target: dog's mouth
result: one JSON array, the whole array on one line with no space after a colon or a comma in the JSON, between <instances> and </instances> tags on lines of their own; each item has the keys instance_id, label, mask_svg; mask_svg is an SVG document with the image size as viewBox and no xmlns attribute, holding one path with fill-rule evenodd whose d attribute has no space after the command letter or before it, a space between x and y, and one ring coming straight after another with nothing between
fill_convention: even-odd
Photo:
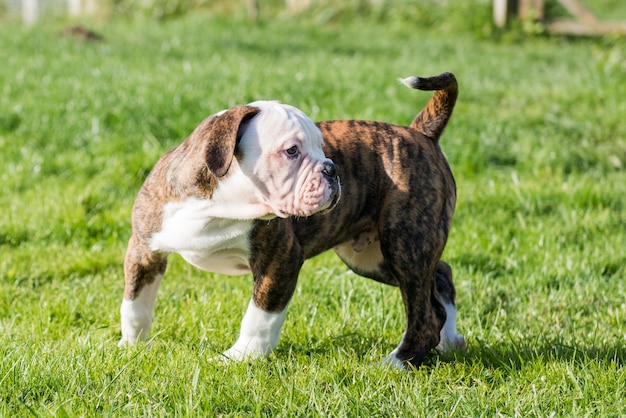
<instances>
[{"instance_id":1,"label":"dog's mouth","mask_svg":"<svg viewBox=\"0 0 626 418\"><path fill-rule=\"evenodd\" d=\"M282 218L284 219L289 217L294 216L294 215L282 212L278 210L274 212L276 213L270 214L274 216L271 218L263 218L266 219L271 219L277 217Z\"/></svg>"},{"instance_id":2,"label":"dog's mouth","mask_svg":"<svg viewBox=\"0 0 626 418\"><path fill-rule=\"evenodd\" d=\"M332 197L333 198L329 199L330 203L326 208L321 209L318 213L322 215L324 215L332 211L337 205L341 197L341 185L340 180L337 176L336 187L335 185L333 192Z\"/></svg>"}]
</instances>

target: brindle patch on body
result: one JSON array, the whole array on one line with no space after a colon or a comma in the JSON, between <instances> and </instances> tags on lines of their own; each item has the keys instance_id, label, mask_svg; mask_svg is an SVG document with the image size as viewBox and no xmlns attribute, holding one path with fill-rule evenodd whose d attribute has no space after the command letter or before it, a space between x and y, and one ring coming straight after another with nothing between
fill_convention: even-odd
<instances>
[{"instance_id":1,"label":"brindle patch on body","mask_svg":"<svg viewBox=\"0 0 626 418\"><path fill-rule=\"evenodd\" d=\"M257 222L252 234L252 252L255 268L260 272L273 271L273 280L255 273L255 301L265 308L280 312L287 303L268 303L266 299L288 301L295 288L299 270L303 261L332 248L349 267L358 274L400 288L405 308L407 327L403 340L395 352L398 359L419 366L425 355L439 343L441 330L446 319L444 303L454 305L455 294L450 267L440 259L446 243L456 202L456 184L438 140L449 119L457 97L457 85L453 75L445 73L437 77L416 80L415 85L425 89L439 89L409 127L380 122L357 120L318 122L324 138L324 153L337 164L342 185L342 198L334 210L325 215ZM257 297L257 290L262 291L263 297Z\"/></svg>"}]
</instances>

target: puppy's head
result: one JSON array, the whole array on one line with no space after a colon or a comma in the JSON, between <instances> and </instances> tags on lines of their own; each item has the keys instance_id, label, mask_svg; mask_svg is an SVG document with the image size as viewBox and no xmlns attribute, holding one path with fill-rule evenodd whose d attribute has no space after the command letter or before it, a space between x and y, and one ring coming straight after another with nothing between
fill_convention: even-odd
<instances>
[{"instance_id":1,"label":"puppy's head","mask_svg":"<svg viewBox=\"0 0 626 418\"><path fill-rule=\"evenodd\" d=\"M321 133L312 120L297 108L274 101L257 101L245 106L237 106L217 114L207 126L206 131L198 128L197 132L207 144L206 159L208 168L220 181L214 197L229 206L264 206L264 213L254 212L254 218L269 217L308 216L333 209L340 196L340 185L335 164L324 155L322 148L323 142Z\"/></svg>"}]
</instances>

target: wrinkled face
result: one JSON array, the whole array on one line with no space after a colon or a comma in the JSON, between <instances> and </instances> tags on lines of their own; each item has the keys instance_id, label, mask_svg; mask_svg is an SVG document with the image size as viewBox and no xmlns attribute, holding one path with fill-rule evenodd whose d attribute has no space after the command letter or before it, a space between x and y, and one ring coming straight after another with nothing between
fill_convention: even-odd
<instances>
[{"instance_id":1,"label":"wrinkled face","mask_svg":"<svg viewBox=\"0 0 626 418\"><path fill-rule=\"evenodd\" d=\"M279 217L296 216L306 217L321 211L332 209L339 199L340 193L340 185L335 165L330 159L326 158L322 150L322 135L311 119L297 108L276 102L261 101L248 104L262 110L241 127L243 134L237 150L241 153L239 160L240 171L253 182L259 199L271 209L271 213Z\"/></svg>"}]
</instances>

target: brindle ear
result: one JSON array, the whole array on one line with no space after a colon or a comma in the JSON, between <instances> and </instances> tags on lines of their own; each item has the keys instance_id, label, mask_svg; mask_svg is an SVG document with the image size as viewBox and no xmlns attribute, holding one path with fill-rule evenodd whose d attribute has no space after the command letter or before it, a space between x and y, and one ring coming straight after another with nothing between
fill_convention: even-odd
<instances>
[{"instance_id":1,"label":"brindle ear","mask_svg":"<svg viewBox=\"0 0 626 418\"><path fill-rule=\"evenodd\" d=\"M211 173L217 177L222 177L227 173L232 161L237 143L240 138L239 131L242 123L256 115L260 110L254 107L239 105L226 111L218 116L211 117L197 127L193 134L196 143L201 143L205 145L206 163Z\"/></svg>"}]
</instances>

